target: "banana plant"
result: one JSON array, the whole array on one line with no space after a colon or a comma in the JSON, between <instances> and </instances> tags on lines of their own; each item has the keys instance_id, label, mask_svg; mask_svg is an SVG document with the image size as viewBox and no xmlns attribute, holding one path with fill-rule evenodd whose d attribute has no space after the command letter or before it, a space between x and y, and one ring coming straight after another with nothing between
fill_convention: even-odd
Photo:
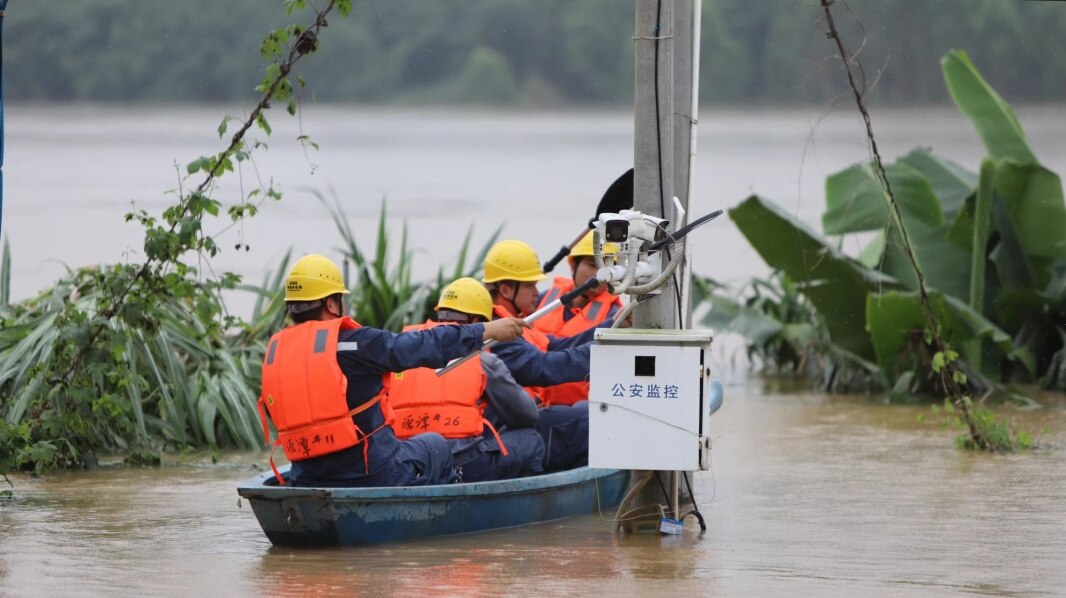
<instances>
[{"instance_id":1,"label":"banana plant","mask_svg":"<svg viewBox=\"0 0 1066 598\"><path fill-rule=\"evenodd\" d=\"M940 331L968 364L972 375L986 382L1040 382L1049 387L1066 389L1066 209L1060 177L1039 163L1013 110L982 76L964 52L953 51L941 61L945 82L960 112L970 120L989 153L977 174L925 148L917 148L886 167L885 175L899 206L919 272L906 259L903 236L890 216L889 199L872 163L860 162L827 177L826 206L822 219L823 237L767 199L751 196L729 212L732 219L771 268L785 272L823 319L831 346L876 364L889 386L905 393L925 389L915 371L934 356L926 351L917 276L931 289L930 304L945 329ZM848 234L861 234L870 239L858 256L844 255L839 239Z\"/></svg>"}]
</instances>

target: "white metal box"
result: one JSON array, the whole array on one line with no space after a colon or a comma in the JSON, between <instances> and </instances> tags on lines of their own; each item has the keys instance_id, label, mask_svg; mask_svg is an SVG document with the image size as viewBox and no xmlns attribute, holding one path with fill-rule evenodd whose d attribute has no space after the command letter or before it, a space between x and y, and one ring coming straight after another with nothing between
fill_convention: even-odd
<instances>
[{"instance_id":1,"label":"white metal box","mask_svg":"<svg viewBox=\"0 0 1066 598\"><path fill-rule=\"evenodd\" d=\"M708 469L710 444L708 430L710 412L706 390L710 374L708 365L713 334L709 331L687 330L601 329L595 332L595 343L592 347L589 401L590 432L589 445L589 467L608 468L689 471Z\"/></svg>"}]
</instances>

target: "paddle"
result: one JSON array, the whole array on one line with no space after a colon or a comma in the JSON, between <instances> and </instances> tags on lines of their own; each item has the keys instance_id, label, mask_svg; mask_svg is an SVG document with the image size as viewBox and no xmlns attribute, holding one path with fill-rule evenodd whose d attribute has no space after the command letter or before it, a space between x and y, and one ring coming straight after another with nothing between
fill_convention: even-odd
<instances>
[{"instance_id":1,"label":"paddle","mask_svg":"<svg viewBox=\"0 0 1066 598\"><path fill-rule=\"evenodd\" d=\"M568 244L564 246L549 260L544 264L543 272L550 273L560 261L567 256L571 251L591 229L593 229L601 213L615 213L625 209L632 209L634 201L634 170L630 168L613 182L605 192L596 208L596 212L586 227L582 229L581 233Z\"/></svg>"},{"instance_id":2,"label":"paddle","mask_svg":"<svg viewBox=\"0 0 1066 598\"><path fill-rule=\"evenodd\" d=\"M599 286L600 282L594 277L549 303L524 318L525 322L530 324L562 305L570 305L575 298L587 291ZM435 372L438 377L443 375L453 370L470 359L478 355L483 351L497 344L497 340L486 340L479 350L452 361Z\"/></svg>"},{"instance_id":3,"label":"paddle","mask_svg":"<svg viewBox=\"0 0 1066 598\"><path fill-rule=\"evenodd\" d=\"M668 244L673 243L679 240L696 228L720 216L724 212L721 210L716 210L671 233L664 238L650 245L649 251L655 251Z\"/></svg>"}]
</instances>

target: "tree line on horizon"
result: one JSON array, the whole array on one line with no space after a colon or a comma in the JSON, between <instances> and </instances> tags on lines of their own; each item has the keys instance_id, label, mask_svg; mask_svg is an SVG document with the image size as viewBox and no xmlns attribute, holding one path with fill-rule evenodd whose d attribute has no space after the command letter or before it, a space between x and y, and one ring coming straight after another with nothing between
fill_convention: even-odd
<instances>
[{"instance_id":1,"label":"tree line on horizon","mask_svg":"<svg viewBox=\"0 0 1066 598\"><path fill-rule=\"evenodd\" d=\"M316 101L405 104L462 103L535 106L579 104L624 105L633 100L633 0L439 0L432 2L357 0L352 18L332 22L324 33L321 54L303 74ZM95 0L91 2L32 2L10 7L5 24L5 93L13 100L59 102L214 102L251 98L259 70L255 59L262 32L285 24L283 12L261 0ZM1056 59L1066 53L1066 3L999 0L852 0L847 4L853 18L838 18L842 34L865 41L860 57L873 98L880 102L929 104L948 102L937 59L951 48L962 48L1012 102L1051 102L1066 99L1066 62ZM829 101L845 91L817 0L703 0L701 98L705 104L809 104Z\"/></svg>"}]
</instances>

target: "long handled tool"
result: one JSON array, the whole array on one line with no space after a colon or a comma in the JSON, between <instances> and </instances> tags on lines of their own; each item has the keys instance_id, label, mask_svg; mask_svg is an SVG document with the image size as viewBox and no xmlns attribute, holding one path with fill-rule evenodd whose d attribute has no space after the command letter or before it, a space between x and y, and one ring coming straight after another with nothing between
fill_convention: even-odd
<instances>
[{"instance_id":1,"label":"long handled tool","mask_svg":"<svg viewBox=\"0 0 1066 598\"><path fill-rule=\"evenodd\" d=\"M563 305L570 305L573 300L585 292L599 286L600 282L595 278L591 278L583 284L557 298L523 319L526 323L531 324L538 319ZM444 367L436 370L436 376L441 376L478 355L483 351L495 345L498 341L491 339L484 342L480 350L454 360Z\"/></svg>"},{"instance_id":2,"label":"long handled tool","mask_svg":"<svg viewBox=\"0 0 1066 598\"><path fill-rule=\"evenodd\" d=\"M544 264L543 272L550 273L562 259L569 255L572 250L591 229L594 228L600 213L616 213L625 209L632 209L634 202L633 196L634 192L634 172L632 167L615 180L607 189L601 199L592 218L586 227L582 229L581 233L568 244L564 246L550 259Z\"/></svg>"}]
</instances>

